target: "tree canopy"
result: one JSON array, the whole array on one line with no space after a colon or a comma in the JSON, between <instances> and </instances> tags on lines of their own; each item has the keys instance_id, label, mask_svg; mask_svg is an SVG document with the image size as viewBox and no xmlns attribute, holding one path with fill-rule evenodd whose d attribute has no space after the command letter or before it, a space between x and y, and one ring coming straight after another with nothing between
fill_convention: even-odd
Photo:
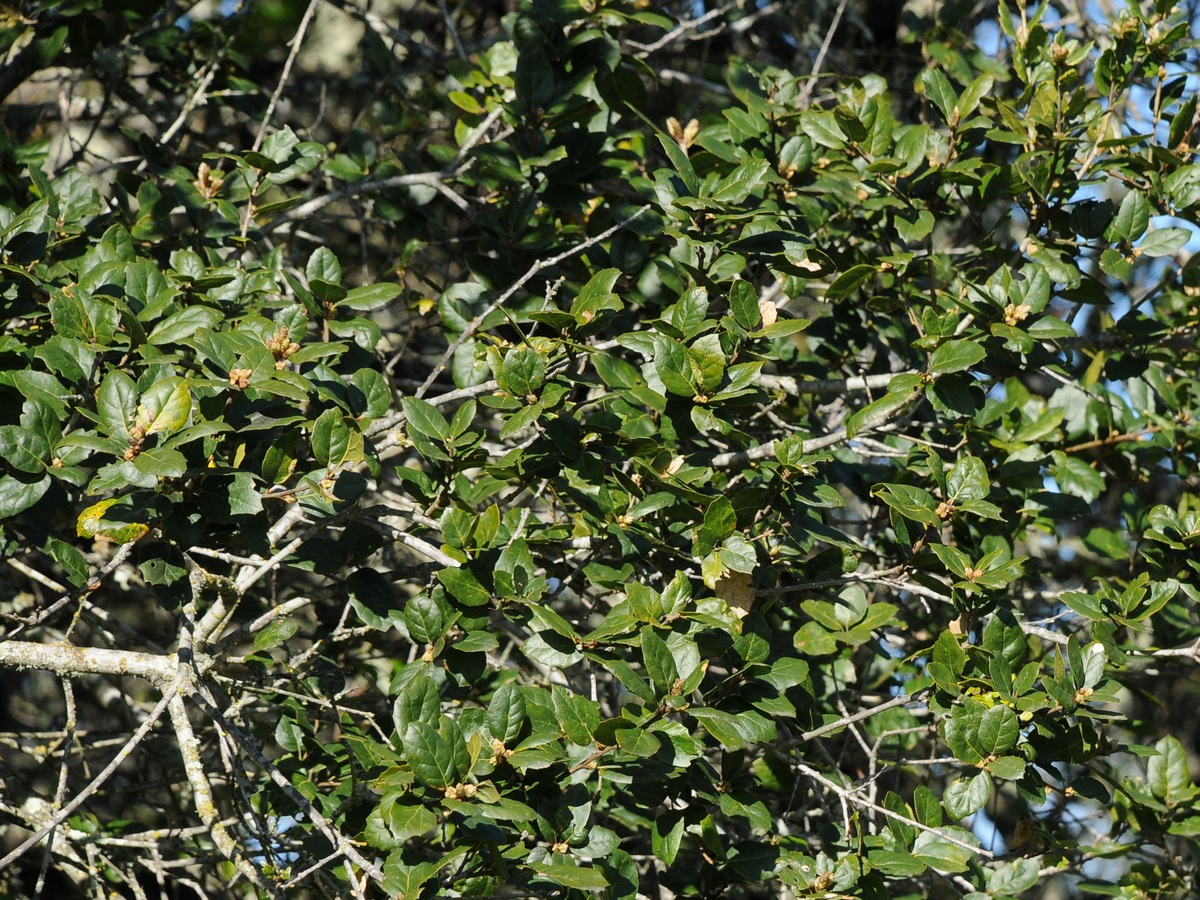
<instances>
[{"instance_id":1,"label":"tree canopy","mask_svg":"<svg viewBox=\"0 0 1200 900\"><path fill-rule=\"evenodd\" d=\"M1200 537L1200 125L1194 4L771 2L540 0L484 3L243 0L229 4L30 0L3 8L0 155L0 668L0 890L5 896L714 898L1193 897L1200 894L1200 789L1197 785Z\"/></svg>"}]
</instances>

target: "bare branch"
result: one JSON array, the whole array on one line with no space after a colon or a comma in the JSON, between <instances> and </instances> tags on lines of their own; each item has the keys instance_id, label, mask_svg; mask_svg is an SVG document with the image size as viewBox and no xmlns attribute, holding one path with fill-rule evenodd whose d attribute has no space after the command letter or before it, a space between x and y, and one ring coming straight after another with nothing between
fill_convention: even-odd
<instances>
[{"instance_id":1,"label":"bare branch","mask_svg":"<svg viewBox=\"0 0 1200 900\"><path fill-rule=\"evenodd\" d=\"M70 801L61 807L45 825L0 860L0 870L4 869L41 841L63 822L93 794L107 783L113 774L144 739L167 708L176 691L178 680L165 686L162 698L139 727L108 764ZM0 651L8 645L0 644Z\"/></svg>"},{"instance_id":2,"label":"bare branch","mask_svg":"<svg viewBox=\"0 0 1200 900\"><path fill-rule=\"evenodd\" d=\"M129 675L145 678L160 687L173 678L176 661L172 656L152 654L126 650L80 647L69 644L48 644L19 641L0 641L0 666L14 668L31 668L49 671L68 677L84 674Z\"/></svg>"},{"instance_id":3,"label":"bare branch","mask_svg":"<svg viewBox=\"0 0 1200 900\"><path fill-rule=\"evenodd\" d=\"M729 452L718 454L711 459L710 464L713 468L731 469L742 468L751 462L772 457L775 453L776 440L743 451ZM914 391L904 404L888 410L882 410L862 423L855 434L865 434L897 418L920 400L923 395L923 391ZM803 442L802 453L808 453L846 442L852 438L844 426L828 434L807 440Z\"/></svg>"},{"instance_id":4,"label":"bare branch","mask_svg":"<svg viewBox=\"0 0 1200 900\"><path fill-rule=\"evenodd\" d=\"M322 814L291 783L287 778L258 748L254 742L198 693L193 693L192 698L216 724L233 738L243 752L253 759L305 814L314 825L345 857L376 882L382 884L384 879L382 871L359 852L348 838L338 832Z\"/></svg>"},{"instance_id":5,"label":"bare branch","mask_svg":"<svg viewBox=\"0 0 1200 900\"><path fill-rule=\"evenodd\" d=\"M291 48L276 86L269 102L257 135L251 149L254 153L260 150L267 134L270 122L290 76L292 68L302 46L305 35L312 20L317 7L317 0L310 1L291 40Z\"/></svg>"},{"instance_id":6,"label":"bare branch","mask_svg":"<svg viewBox=\"0 0 1200 900\"><path fill-rule=\"evenodd\" d=\"M909 374L919 374L915 372L898 372L828 380L800 380L792 376L784 376L769 374L761 374L758 379L759 385L769 390L781 390L790 395L798 396L813 395L824 397L841 396L851 393L885 390L899 376Z\"/></svg>"},{"instance_id":7,"label":"bare branch","mask_svg":"<svg viewBox=\"0 0 1200 900\"><path fill-rule=\"evenodd\" d=\"M210 782L202 759L200 746L191 725L183 698L179 691L174 689L166 692L165 697L168 701L172 723L177 737L186 775L193 794L192 801L197 814L208 829L209 834L217 847L235 867L255 885L277 897L284 896L278 887L268 882L256 866L242 854L222 820L218 816Z\"/></svg>"},{"instance_id":8,"label":"bare branch","mask_svg":"<svg viewBox=\"0 0 1200 900\"><path fill-rule=\"evenodd\" d=\"M835 34L847 7L849 0L841 0L830 25L827 31L812 68L809 80L803 85L797 103L802 110L810 105L812 93Z\"/></svg>"},{"instance_id":9,"label":"bare branch","mask_svg":"<svg viewBox=\"0 0 1200 900\"><path fill-rule=\"evenodd\" d=\"M855 806L872 810L896 821L905 823L921 831L930 833L947 842L988 859L994 859L995 853L969 843L955 836L882 806L858 795L859 788L851 789L845 788L804 763L798 761L793 763L798 771L832 791L840 798Z\"/></svg>"},{"instance_id":10,"label":"bare branch","mask_svg":"<svg viewBox=\"0 0 1200 900\"><path fill-rule=\"evenodd\" d=\"M781 749L792 749L813 739L866 719L887 710L908 705L922 700L933 690L928 688L913 694L897 697L878 705L842 717L785 742L781 745Z\"/></svg>"}]
</instances>

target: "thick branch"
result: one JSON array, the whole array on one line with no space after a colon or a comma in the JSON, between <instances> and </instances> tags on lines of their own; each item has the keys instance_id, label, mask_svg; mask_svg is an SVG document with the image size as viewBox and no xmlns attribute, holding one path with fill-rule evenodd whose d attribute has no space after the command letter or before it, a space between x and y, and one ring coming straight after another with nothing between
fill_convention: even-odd
<instances>
[{"instance_id":1,"label":"thick branch","mask_svg":"<svg viewBox=\"0 0 1200 900\"><path fill-rule=\"evenodd\" d=\"M177 662L174 656L98 648L80 647L65 643L49 644L19 641L0 642L0 666L21 669L29 668L50 671L67 677L85 674L130 675L144 678L159 686L170 682L175 674Z\"/></svg>"}]
</instances>

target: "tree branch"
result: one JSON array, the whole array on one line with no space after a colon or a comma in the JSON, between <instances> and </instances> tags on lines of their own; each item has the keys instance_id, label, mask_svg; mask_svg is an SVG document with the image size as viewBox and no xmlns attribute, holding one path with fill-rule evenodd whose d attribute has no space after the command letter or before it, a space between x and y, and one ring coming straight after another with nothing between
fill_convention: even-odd
<instances>
[{"instance_id":1,"label":"tree branch","mask_svg":"<svg viewBox=\"0 0 1200 900\"><path fill-rule=\"evenodd\" d=\"M774 456L776 441L772 440L764 444L742 451L733 451L715 455L709 463L713 468L728 469L740 469L752 462ZM855 434L866 434L897 418L911 407L923 397L923 391L914 391L912 397L902 405L888 410L882 410L862 423ZM828 434L804 441L802 447L802 452L807 454L848 441L852 438L846 428L842 427ZM890 380L896 376L888 376Z\"/></svg>"},{"instance_id":2,"label":"tree branch","mask_svg":"<svg viewBox=\"0 0 1200 900\"><path fill-rule=\"evenodd\" d=\"M871 717L887 710L917 702L923 699L931 692L933 688L927 688L913 694L896 697L883 703L840 718L804 733L798 737L787 740L780 745L781 749L790 750L816 738Z\"/></svg>"},{"instance_id":3,"label":"tree branch","mask_svg":"<svg viewBox=\"0 0 1200 900\"><path fill-rule=\"evenodd\" d=\"M162 686L163 696L145 720L104 769L100 772L69 802L63 806L36 832L0 860L0 871L4 869L47 836L62 823L93 794L107 783L111 777L146 736L166 709L175 693L177 681ZM0 643L0 650L7 646Z\"/></svg>"},{"instance_id":4,"label":"tree branch","mask_svg":"<svg viewBox=\"0 0 1200 900\"><path fill-rule=\"evenodd\" d=\"M650 209L652 205L647 203L625 219L602 232L552 257L536 261L524 274L470 323L467 327L449 346L431 372L415 393L415 397L422 398L436 380L447 363L460 346L478 329L488 315L500 307L539 272L552 267L611 237Z\"/></svg>"},{"instance_id":5,"label":"tree branch","mask_svg":"<svg viewBox=\"0 0 1200 900\"><path fill-rule=\"evenodd\" d=\"M947 842L988 859L995 859L995 854L981 847L973 845L963 840L864 798L857 796L858 789L847 789L798 760L794 765L798 771L831 790L842 799L854 805L872 810L896 821L905 823L921 831L930 833Z\"/></svg>"}]
</instances>

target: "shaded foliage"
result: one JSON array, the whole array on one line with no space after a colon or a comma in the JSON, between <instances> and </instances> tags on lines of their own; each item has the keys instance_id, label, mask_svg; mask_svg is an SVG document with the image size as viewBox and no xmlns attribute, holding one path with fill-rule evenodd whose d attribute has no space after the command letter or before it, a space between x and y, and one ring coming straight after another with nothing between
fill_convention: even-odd
<instances>
[{"instance_id":1,"label":"shaded foliage","mask_svg":"<svg viewBox=\"0 0 1200 900\"><path fill-rule=\"evenodd\" d=\"M993 48L912 4L882 34L868 29L864 5L732 4L711 9L638 3L401 4L384 16L356 6L253 3L220 13L87 1L22 8L0 41L11 55L0 183L0 288L7 327L0 341L0 549L15 576L1 600L0 664L16 669L0 776L13 846L56 823L49 865L80 889L137 895L148 876L178 895L495 896L1002 896L1079 890L1128 897L1194 896L1200 813L1190 764L1197 614L1197 274L1191 254L1200 195L1193 35L1185 12L1159 1L1101 21L1000 4ZM363 26L349 68L310 57L336 22ZM41 856L8 849L10 893L32 890ZM129 750L140 774L100 771L141 724Z\"/></svg>"}]
</instances>

